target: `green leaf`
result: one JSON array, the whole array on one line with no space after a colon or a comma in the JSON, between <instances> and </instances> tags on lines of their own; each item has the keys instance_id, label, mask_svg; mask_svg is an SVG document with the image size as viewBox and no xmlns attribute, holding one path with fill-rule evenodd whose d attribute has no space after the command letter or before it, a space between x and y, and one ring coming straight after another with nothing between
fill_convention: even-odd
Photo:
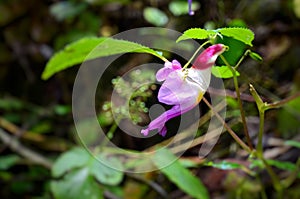
<instances>
[{"instance_id":1,"label":"green leaf","mask_svg":"<svg viewBox=\"0 0 300 199\"><path fill-rule=\"evenodd\" d=\"M169 9L172 13L173 15L178 16L186 14L188 14L188 2L186 1L172 1L169 5ZM194 11L198 9L199 9L200 5L198 2L192 2L192 10Z\"/></svg>"},{"instance_id":2,"label":"green leaf","mask_svg":"<svg viewBox=\"0 0 300 199\"><path fill-rule=\"evenodd\" d=\"M56 105L52 108L54 108L54 112L58 115L62 115L61 116L69 114L71 111L71 107L68 105Z\"/></svg>"},{"instance_id":3,"label":"green leaf","mask_svg":"<svg viewBox=\"0 0 300 199\"><path fill-rule=\"evenodd\" d=\"M238 169L244 168L242 167L244 166L237 163L225 161L222 161L218 163L215 163L211 161L209 162L208 162L204 165L209 166L223 170L227 170Z\"/></svg>"},{"instance_id":4,"label":"green leaf","mask_svg":"<svg viewBox=\"0 0 300 199\"><path fill-rule=\"evenodd\" d=\"M0 157L0 170L6 170L8 169L17 163L20 159L20 157L16 155L12 154L11 155L1 156Z\"/></svg>"},{"instance_id":5,"label":"green leaf","mask_svg":"<svg viewBox=\"0 0 300 199\"><path fill-rule=\"evenodd\" d=\"M61 155L54 164L52 168L52 177L58 177L62 176L65 172L73 172L74 170L78 170L78 168L87 168L90 175L94 176L98 181L104 184L111 185L115 185L121 182L123 178L123 173L120 171L109 167L97 159L89 153L86 149L82 148L75 148ZM122 165L119 160L112 157L109 159L102 154L99 157L100 160L116 165L121 171Z\"/></svg>"},{"instance_id":6,"label":"green leaf","mask_svg":"<svg viewBox=\"0 0 300 199\"><path fill-rule=\"evenodd\" d=\"M139 53L148 53L158 57L164 60L166 59L155 51L143 45L128 41L109 38L103 37L95 38L97 37L91 37L87 38L83 38L66 46L63 50L56 53L48 62L45 69L42 74L42 79L46 80L54 74L70 67L74 65L79 64L85 61L97 58L102 57L124 53L134 52Z\"/></svg>"},{"instance_id":7,"label":"green leaf","mask_svg":"<svg viewBox=\"0 0 300 199\"><path fill-rule=\"evenodd\" d=\"M182 166L176 159L178 158L172 154L169 150L165 149L160 149L152 158L153 162L160 171L166 175L169 179L171 181L175 184L182 190L194 198L201 199L205 199L209 198L209 196L207 190L200 180L196 177L187 169ZM169 165L168 164L171 163L172 161L173 163ZM177 161L173 162L174 160L176 160ZM168 165L167 167L164 166Z\"/></svg>"},{"instance_id":8,"label":"green leaf","mask_svg":"<svg viewBox=\"0 0 300 199\"><path fill-rule=\"evenodd\" d=\"M297 168L296 164L289 162L285 161L281 161L269 159L270 160L266 160L268 164L282 170L289 171L295 171ZM260 160L252 160L251 163L250 167L251 169L255 167L264 168L264 165L262 161ZM297 176L299 179L300 177L300 171Z\"/></svg>"},{"instance_id":9,"label":"green leaf","mask_svg":"<svg viewBox=\"0 0 300 199\"><path fill-rule=\"evenodd\" d=\"M152 7L148 7L144 9L143 14L145 19L150 23L156 26L164 26L168 22L168 18L166 14L160 10L156 8Z\"/></svg>"},{"instance_id":10,"label":"green leaf","mask_svg":"<svg viewBox=\"0 0 300 199\"><path fill-rule=\"evenodd\" d=\"M229 66L213 66L212 69L212 73L215 77L222 78L229 78L233 77L233 75L231 71L228 67ZM240 76L240 73L238 71L234 71L236 72L236 76Z\"/></svg>"},{"instance_id":11,"label":"green leaf","mask_svg":"<svg viewBox=\"0 0 300 199\"><path fill-rule=\"evenodd\" d=\"M207 30L199 28L194 28L187 30L175 41L178 42L183 40L192 39L208 39L210 35L214 34L218 34L216 32L209 30Z\"/></svg>"},{"instance_id":12,"label":"green leaf","mask_svg":"<svg viewBox=\"0 0 300 199\"><path fill-rule=\"evenodd\" d=\"M282 132L282 136L286 137L287 138L292 135L298 135L299 133L299 124L300 118L299 120L300 114L300 98L296 98L290 101L286 104L279 110L278 115L277 122L279 131Z\"/></svg>"},{"instance_id":13,"label":"green leaf","mask_svg":"<svg viewBox=\"0 0 300 199\"><path fill-rule=\"evenodd\" d=\"M290 146L298 148L300 148L300 142L293 140L288 140L284 142L284 144Z\"/></svg>"},{"instance_id":14,"label":"green leaf","mask_svg":"<svg viewBox=\"0 0 300 199\"><path fill-rule=\"evenodd\" d=\"M80 199L84 198L95 199L100 199L104 198L103 196L103 192L96 182L93 178L93 177L89 175L87 167L82 169L73 171L69 173L61 180L56 181L52 181L50 184L51 190L53 194L56 199Z\"/></svg>"},{"instance_id":15,"label":"green leaf","mask_svg":"<svg viewBox=\"0 0 300 199\"><path fill-rule=\"evenodd\" d=\"M90 155L85 149L81 148L75 148L62 154L55 162L52 168L52 176L55 177L59 177L63 174L72 169L82 167L85 165L86 165L90 158Z\"/></svg>"},{"instance_id":16,"label":"green leaf","mask_svg":"<svg viewBox=\"0 0 300 199\"><path fill-rule=\"evenodd\" d=\"M240 41L248 45L252 46L252 42L254 39L254 33L249 29L237 27L233 28L223 28L216 30L220 33L225 36L232 37L235 39Z\"/></svg>"},{"instance_id":17,"label":"green leaf","mask_svg":"<svg viewBox=\"0 0 300 199\"><path fill-rule=\"evenodd\" d=\"M292 5L295 14L298 19L300 18L300 0L294 0L293 3L293 7Z\"/></svg>"},{"instance_id":18,"label":"green leaf","mask_svg":"<svg viewBox=\"0 0 300 199\"><path fill-rule=\"evenodd\" d=\"M259 54L254 52L250 51L249 56L254 60L261 62L263 59Z\"/></svg>"},{"instance_id":19,"label":"green leaf","mask_svg":"<svg viewBox=\"0 0 300 199\"><path fill-rule=\"evenodd\" d=\"M111 185L115 185L119 184L122 180L123 178L123 174L121 171L113 169L101 162L95 159L92 160L89 166L90 173L100 182L104 184ZM105 157L102 155L101 159L103 160L104 157L105 161L105 162L109 162L115 164L113 165L118 165L121 170L122 166L121 161L120 163L118 159L112 157L109 159L106 157Z\"/></svg>"},{"instance_id":20,"label":"green leaf","mask_svg":"<svg viewBox=\"0 0 300 199\"><path fill-rule=\"evenodd\" d=\"M27 106L20 100L12 98L2 98L1 96L0 101L0 110L9 111L13 111L11 110L17 111L22 109Z\"/></svg>"}]
</instances>

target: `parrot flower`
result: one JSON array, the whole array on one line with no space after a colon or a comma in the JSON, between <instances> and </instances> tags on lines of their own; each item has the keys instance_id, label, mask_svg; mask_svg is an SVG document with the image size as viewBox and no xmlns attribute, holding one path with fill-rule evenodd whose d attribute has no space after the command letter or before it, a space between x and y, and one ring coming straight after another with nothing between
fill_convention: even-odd
<instances>
[{"instance_id":1,"label":"parrot flower","mask_svg":"<svg viewBox=\"0 0 300 199\"><path fill-rule=\"evenodd\" d=\"M158 117L151 122L146 129L141 130L141 133L145 136L149 135L149 131L157 129L160 135L165 136L167 131L165 124L170 119L180 115L192 109L200 102L210 83L211 73L211 68L215 63L218 56L225 51L226 47L222 44L216 44L209 47L202 52L197 58L194 64L191 68L186 69L182 69L181 65L178 61L174 60L171 62L166 62L163 68L160 69L156 74L156 79L159 81L164 81L160 88L158 94L158 98L159 102L169 105L173 105L173 107L163 113Z\"/></svg>"}]
</instances>

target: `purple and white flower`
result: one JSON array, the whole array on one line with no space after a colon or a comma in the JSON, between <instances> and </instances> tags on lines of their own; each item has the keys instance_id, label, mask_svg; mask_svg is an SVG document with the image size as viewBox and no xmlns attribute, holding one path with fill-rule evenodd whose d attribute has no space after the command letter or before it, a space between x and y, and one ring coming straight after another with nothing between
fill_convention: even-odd
<instances>
[{"instance_id":1,"label":"purple and white flower","mask_svg":"<svg viewBox=\"0 0 300 199\"><path fill-rule=\"evenodd\" d=\"M148 128L142 130L141 133L146 136L148 135L150 131L157 129L160 135L165 136L167 131L165 124L170 119L180 115L192 109L200 102L210 83L211 75L211 68L215 63L217 57L225 51L226 47L222 44L216 44L209 47L202 52L197 58L194 64L191 68L186 69L182 69L181 65L178 61L174 60L171 62L166 62L163 68L159 70L156 74L156 79L159 81L164 81L160 89L158 94L158 98L159 102L169 105L173 105L173 107L162 114L151 122L148 126Z\"/></svg>"}]
</instances>

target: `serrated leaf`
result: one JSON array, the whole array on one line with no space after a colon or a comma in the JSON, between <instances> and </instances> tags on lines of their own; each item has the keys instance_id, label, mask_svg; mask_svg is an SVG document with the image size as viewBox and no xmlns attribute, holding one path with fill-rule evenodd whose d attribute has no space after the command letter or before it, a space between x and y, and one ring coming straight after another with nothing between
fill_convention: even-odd
<instances>
[{"instance_id":1,"label":"serrated leaf","mask_svg":"<svg viewBox=\"0 0 300 199\"><path fill-rule=\"evenodd\" d=\"M187 30L175 41L178 42L183 40L192 39L207 39L213 34L217 34L216 32L209 30L207 30L199 28L193 28L188 30Z\"/></svg>"},{"instance_id":2,"label":"serrated leaf","mask_svg":"<svg viewBox=\"0 0 300 199\"><path fill-rule=\"evenodd\" d=\"M217 30L220 33L225 36L229 37L233 37L233 38L242 42L248 45L252 46L252 42L254 39L254 33L249 29L236 27L234 28L221 28Z\"/></svg>"},{"instance_id":3,"label":"serrated leaf","mask_svg":"<svg viewBox=\"0 0 300 199\"><path fill-rule=\"evenodd\" d=\"M56 199L80 199L84 198L95 199L99 199L103 198L103 192L96 182L93 178L93 177L89 175L88 170L87 168L81 168L83 169L72 171L73 172L67 174L63 179L55 181L52 181L50 184L51 190L53 194Z\"/></svg>"},{"instance_id":4,"label":"serrated leaf","mask_svg":"<svg viewBox=\"0 0 300 199\"><path fill-rule=\"evenodd\" d=\"M230 69L226 66L213 66L212 69L212 73L215 77L222 78L232 78L233 76L233 75ZM236 76L240 76L240 73L238 71L234 71L236 72Z\"/></svg>"},{"instance_id":5,"label":"serrated leaf","mask_svg":"<svg viewBox=\"0 0 300 199\"><path fill-rule=\"evenodd\" d=\"M86 165L90 158L90 155L85 149L81 148L75 148L62 154L55 162L52 168L52 176L55 177L59 177L63 174L75 168L84 167L82 166Z\"/></svg>"},{"instance_id":6,"label":"serrated leaf","mask_svg":"<svg viewBox=\"0 0 300 199\"><path fill-rule=\"evenodd\" d=\"M259 54L251 51L249 54L249 56L253 59L257 61L262 61L263 59Z\"/></svg>"},{"instance_id":7,"label":"serrated leaf","mask_svg":"<svg viewBox=\"0 0 300 199\"><path fill-rule=\"evenodd\" d=\"M156 26L164 26L168 22L168 18L166 14L162 11L154 7L148 7L144 9L143 14L145 19L150 23Z\"/></svg>"},{"instance_id":8,"label":"serrated leaf","mask_svg":"<svg viewBox=\"0 0 300 199\"><path fill-rule=\"evenodd\" d=\"M238 169L243 168L243 165L241 165L237 163L225 161L220 161L222 162L215 163L211 161L209 162L208 162L204 165L209 166L223 170L227 170Z\"/></svg>"},{"instance_id":9,"label":"serrated leaf","mask_svg":"<svg viewBox=\"0 0 300 199\"><path fill-rule=\"evenodd\" d=\"M209 197L206 187L203 185L199 178L195 177L190 171L182 166L179 161L176 160L176 156L173 155L169 150L165 149L160 149L152 158L153 162L160 171L168 177L168 179L178 186L179 188L194 198L201 199L208 199ZM170 165L167 164L171 163ZM168 165L167 167L164 166Z\"/></svg>"},{"instance_id":10,"label":"serrated leaf","mask_svg":"<svg viewBox=\"0 0 300 199\"><path fill-rule=\"evenodd\" d=\"M97 38L95 37L90 37L88 38L84 38L72 43L68 45L62 50L53 55L53 56L48 62L45 69L42 74L42 79L46 80L54 74L77 64L79 64L85 61L97 58L102 57L124 53L134 52L137 53L148 53L158 57L164 59L163 57L154 50L140 44L124 40L102 37Z\"/></svg>"}]
</instances>

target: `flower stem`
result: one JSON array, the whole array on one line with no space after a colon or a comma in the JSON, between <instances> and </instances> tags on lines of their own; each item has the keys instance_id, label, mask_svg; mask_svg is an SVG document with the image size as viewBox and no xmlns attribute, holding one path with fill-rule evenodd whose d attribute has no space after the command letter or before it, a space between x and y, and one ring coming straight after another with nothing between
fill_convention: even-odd
<instances>
[{"instance_id":1,"label":"flower stem","mask_svg":"<svg viewBox=\"0 0 300 199\"><path fill-rule=\"evenodd\" d=\"M191 62L195 57L201 49L202 48L207 44L211 42L209 40L205 42L195 51L195 53L193 55L189 60L183 67L182 69L186 69L189 65Z\"/></svg>"},{"instance_id":2,"label":"flower stem","mask_svg":"<svg viewBox=\"0 0 300 199\"><path fill-rule=\"evenodd\" d=\"M245 52L238 62L235 66L234 69L238 68L241 63L245 58L251 51L249 49L245 51Z\"/></svg>"},{"instance_id":3,"label":"flower stem","mask_svg":"<svg viewBox=\"0 0 300 199\"><path fill-rule=\"evenodd\" d=\"M242 123L243 123L244 133L246 137L248 145L252 151L253 147L249 134L248 130L247 125L245 114L242 104L240 92L238 83L238 79L237 78L235 69L229 64L223 55L220 55L221 59L223 60L226 65L230 70L232 72L233 76L234 85L237 97L238 102L241 115ZM240 60L243 60L244 55ZM240 63L239 61L238 65Z\"/></svg>"}]
</instances>

